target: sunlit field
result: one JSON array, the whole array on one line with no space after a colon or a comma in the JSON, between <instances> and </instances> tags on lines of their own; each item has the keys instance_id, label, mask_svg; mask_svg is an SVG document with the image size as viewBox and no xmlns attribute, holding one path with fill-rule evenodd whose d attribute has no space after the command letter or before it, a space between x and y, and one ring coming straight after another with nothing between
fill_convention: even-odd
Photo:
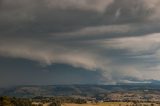
<instances>
[{"instance_id":1,"label":"sunlit field","mask_svg":"<svg viewBox=\"0 0 160 106\"><path fill-rule=\"evenodd\" d=\"M64 104L61 106L131 106L133 103L117 102L108 102L104 103L94 103L80 104Z\"/></svg>"},{"instance_id":2,"label":"sunlit field","mask_svg":"<svg viewBox=\"0 0 160 106\"><path fill-rule=\"evenodd\" d=\"M62 106L137 106L131 102L106 102L104 103L94 103L80 104L71 104L73 103L69 104L62 104ZM160 106L159 104L151 103L139 103L138 106Z\"/></svg>"}]
</instances>

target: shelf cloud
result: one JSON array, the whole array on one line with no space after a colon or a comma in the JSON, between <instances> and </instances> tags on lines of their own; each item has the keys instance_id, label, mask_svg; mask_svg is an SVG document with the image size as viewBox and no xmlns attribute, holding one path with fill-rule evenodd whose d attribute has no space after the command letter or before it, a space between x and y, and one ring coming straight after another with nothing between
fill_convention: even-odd
<instances>
[{"instance_id":1,"label":"shelf cloud","mask_svg":"<svg viewBox=\"0 0 160 106\"><path fill-rule=\"evenodd\" d=\"M160 50L160 26L159 22L160 14L160 4L159 0L87 0L13 0L0 0L0 56L8 59L23 59L33 61L39 64L39 68L49 67L56 64L62 64L68 65L76 70L80 68L88 72L98 72L102 76L97 78L101 83L110 84L114 84L122 82L146 82L150 80L160 80L159 76L160 74L159 68ZM1 69L0 73L3 73L3 69Z\"/></svg>"}]
</instances>

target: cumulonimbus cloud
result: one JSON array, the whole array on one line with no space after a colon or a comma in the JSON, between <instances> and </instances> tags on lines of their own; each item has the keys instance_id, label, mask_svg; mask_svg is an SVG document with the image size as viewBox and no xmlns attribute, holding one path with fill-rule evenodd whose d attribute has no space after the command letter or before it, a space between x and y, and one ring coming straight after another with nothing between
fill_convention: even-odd
<instances>
[{"instance_id":1,"label":"cumulonimbus cloud","mask_svg":"<svg viewBox=\"0 0 160 106\"><path fill-rule=\"evenodd\" d=\"M160 44L159 37L159 33L138 37L133 37L115 38L106 40L102 40L87 42L87 44L92 45L92 48L81 47L80 43L78 43L78 46L74 41L72 45L76 44L76 48L67 45L62 43L56 43L50 42L43 40L37 40L31 39L33 40L27 39L12 39L8 40L9 44L6 44L7 38L3 41L1 40L0 50L0 54L4 56L7 56L17 58L22 58L29 59L35 61L37 61L44 64L49 65L56 63L59 63L68 64L74 67L80 67L89 70L97 71L101 71L102 75L103 75L106 82L115 83L119 81L121 78L121 83L124 79L125 82L128 78L136 78L138 82L138 80L146 80L154 78L154 74L150 75L147 79L146 76L149 76L148 74L144 74L142 73L146 70L143 66L135 65L137 64L131 65L132 64L125 65L127 64L121 64L121 65L115 61L112 57L108 57L107 55L101 55L105 53L100 53L100 51L105 51L105 50L110 48L119 50L122 49L127 49L126 53L129 54L138 54L142 52L150 52L155 45L159 45ZM101 50L97 52L96 51L97 49ZM86 43L82 41L81 43L82 43ZM155 72L154 69L153 72ZM145 40L144 42L142 41Z\"/></svg>"},{"instance_id":2,"label":"cumulonimbus cloud","mask_svg":"<svg viewBox=\"0 0 160 106\"><path fill-rule=\"evenodd\" d=\"M22 58L32 60L46 65L50 65L56 63L68 64L74 67L79 67L93 71L100 71L105 81L115 83L119 81L130 82L132 80L142 80L154 79L159 80L158 76L160 72L156 69L152 68L155 61L159 58L160 40L159 28L160 28L158 19L159 17L159 0L113 0L40 0L1 0L0 15L0 55L15 58ZM153 65L150 68L146 67L149 63ZM152 58L152 63L148 60ZM151 71L146 72L149 68ZM147 31L151 29L151 32ZM158 74L154 74L156 71Z\"/></svg>"},{"instance_id":3,"label":"cumulonimbus cloud","mask_svg":"<svg viewBox=\"0 0 160 106\"><path fill-rule=\"evenodd\" d=\"M47 41L39 42L41 41L31 40L20 39L18 40L9 40L10 42L10 44L8 44L4 43L8 40L2 41L1 40L0 53L1 55L6 56L18 58L24 58L37 61L41 63L49 65L54 63L58 63L69 64L75 67L82 67L89 70L95 70L98 68L103 68L98 65L108 64L109 60L103 61L101 61L101 56L99 56L96 54L92 53L88 51L83 51L83 49L81 49L80 44L76 49L72 49L72 46L71 48L61 44L48 43ZM18 42L20 43L15 43ZM98 60L100 61L97 61Z\"/></svg>"}]
</instances>

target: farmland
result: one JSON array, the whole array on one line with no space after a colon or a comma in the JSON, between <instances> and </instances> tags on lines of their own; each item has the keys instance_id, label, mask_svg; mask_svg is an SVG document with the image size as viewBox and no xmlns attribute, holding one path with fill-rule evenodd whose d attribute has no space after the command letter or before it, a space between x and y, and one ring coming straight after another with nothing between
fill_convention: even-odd
<instances>
[{"instance_id":1,"label":"farmland","mask_svg":"<svg viewBox=\"0 0 160 106\"><path fill-rule=\"evenodd\" d=\"M94 103L80 104L64 104L61 106L124 106L128 105L128 106L132 105L132 103L120 102L107 102L105 103Z\"/></svg>"},{"instance_id":2,"label":"farmland","mask_svg":"<svg viewBox=\"0 0 160 106\"><path fill-rule=\"evenodd\" d=\"M62 104L62 106L160 106L160 104L152 103L147 102L149 103L145 102L146 103L139 103L135 104L132 102L105 102L103 103L94 103L80 104L72 104L74 103L66 104Z\"/></svg>"},{"instance_id":3,"label":"farmland","mask_svg":"<svg viewBox=\"0 0 160 106\"><path fill-rule=\"evenodd\" d=\"M43 86L21 86L12 88L4 89L1 90L0 96L2 96L2 103L7 100L9 104L19 104L14 106L21 106L21 104L27 104L27 106L29 106L28 104L36 106L38 105L45 106L50 106L51 103L56 104L56 106L108 106L160 106L160 85L145 85L145 83L142 87L142 85L111 85L67 85L61 86L63 85ZM7 98L5 97L8 96Z\"/></svg>"}]
</instances>

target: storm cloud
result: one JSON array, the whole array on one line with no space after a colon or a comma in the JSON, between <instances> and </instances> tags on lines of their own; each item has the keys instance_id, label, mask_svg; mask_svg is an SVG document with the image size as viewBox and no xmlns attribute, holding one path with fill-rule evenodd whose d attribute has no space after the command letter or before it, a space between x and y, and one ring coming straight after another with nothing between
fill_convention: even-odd
<instances>
[{"instance_id":1,"label":"storm cloud","mask_svg":"<svg viewBox=\"0 0 160 106\"><path fill-rule=\"evenodd\" d=\"M84 73L89 71L100 73L101 77L96 78L106 84L114 84L122 82L133 82L155 80L160 80L159 76L160 74L159 68L160 50L160 27L159 23L160 13L159 9L160 5L159 0L93 0L20 0L0 0L0 55L3 57L13 59L24 59L34 61L40 64L39 67L48 67L57 64L65 64L70 66L75 69L81 68L85 70Z\"/></svg>"}]
</instances>

